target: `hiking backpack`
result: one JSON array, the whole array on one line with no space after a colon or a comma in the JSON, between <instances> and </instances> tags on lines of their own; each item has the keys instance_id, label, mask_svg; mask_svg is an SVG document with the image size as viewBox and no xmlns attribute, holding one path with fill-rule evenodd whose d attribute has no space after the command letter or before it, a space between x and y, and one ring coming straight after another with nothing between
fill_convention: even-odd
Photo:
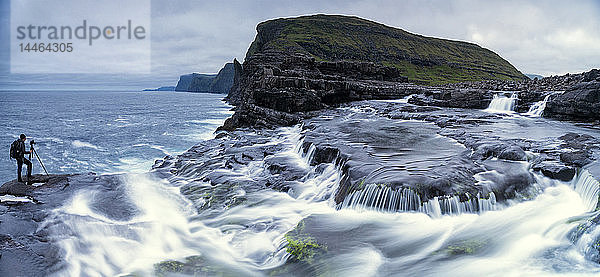
<instances>
[{"instance_id":1,"label":"hiking backpack","mask_svg":"<svg viewBox=\"0 0 600 277\"><path fill-rule=\"evenodd\" d=\"M17 140L16 140L11 144L10 149L10 158L17 159L19 154L17 149L19 141Z\"/></svg>"}]
</instances>

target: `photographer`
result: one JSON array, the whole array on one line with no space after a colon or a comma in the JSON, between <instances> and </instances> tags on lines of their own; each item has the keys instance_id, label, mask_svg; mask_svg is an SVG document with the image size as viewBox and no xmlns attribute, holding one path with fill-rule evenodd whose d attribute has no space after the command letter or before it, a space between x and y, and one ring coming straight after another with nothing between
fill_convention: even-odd
<instances>
[{"instance_id":1,"label":"photographer","mask_svg":"<svg viewBox=\"0 0 600 277\"><path fill-rule=\"evenodd\" d=\"M25 145L26 138L25 134L21 134L19 139L16 140L11 146L11 157L16 159L17 163L18 182L23 182L21 177L22 167L23 163L27 165L27 175L28 181L31 177L32 171L32 165L31 161L25 158L24 154L31 154L31 150L26 152Z\"/></svg>"}]
</instances>

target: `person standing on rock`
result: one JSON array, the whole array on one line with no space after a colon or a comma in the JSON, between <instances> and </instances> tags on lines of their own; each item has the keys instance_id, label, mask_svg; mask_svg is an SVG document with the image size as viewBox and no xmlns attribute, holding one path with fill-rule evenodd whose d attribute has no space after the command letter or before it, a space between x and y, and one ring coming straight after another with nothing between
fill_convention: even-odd
<instances>
[{"instance_id":1,"label":"person standing on rock","mask_svg":"<svg viewBox=\"0 0 600 277\"><path fill-rule=\"evenodd\" d=\"M23 163L27 165L27 177L28 181L31 177L32 171L32 162L25 158L25 154L30 154L31 150L27 152L25 148L26 134L20 134L20 138L16 140L11 146L11 157L16 159L17 165L18 182L23 182L21 177L22 167Z\"/></svg>"}]
</instances>

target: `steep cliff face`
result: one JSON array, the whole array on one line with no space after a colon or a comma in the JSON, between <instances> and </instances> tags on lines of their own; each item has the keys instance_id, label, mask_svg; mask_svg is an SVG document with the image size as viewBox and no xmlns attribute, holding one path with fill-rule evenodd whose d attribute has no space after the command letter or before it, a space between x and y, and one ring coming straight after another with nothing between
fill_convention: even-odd
<instances>
[{"instance_id":1,"label":"steep cliff face","mask_svg":"<svg viewBox=\"0 0 600 277\"><path fill-rule=\"evenodd\" d=\"M427 37L410 33L406 31L356 17L333 15L314 15L295 18L276 19L260 23L257 27L257 36L247 52L247 58L255 54L270 50L282 51L290 54L302 53L323 61L337 61L341 60L366 61L396 68L413 83L432 84L496 79L497 80L524 80L528 78L508 62L495 53L472 43Z\"/></svg>"},{"instance_id":2,"label":"steep cliff face","mask_svg":"<svg viewBox=\"0 0 600 277\"><path fill-rule=\"evenodd\" d=\"M377 99L396 99L429 90L421 85L483 79L522 80L527 78L495 53L474 44L424 37L355 17L341 16L317 15L296 18L271 20L257 25L257 36L248 51L243 65L235 64L235 80L227 98L230 103L237 106L236 113L223 125L224 130L244 126L265 126L294 124L313 111L351 101Z\"/></svg>"},{"instance_id":3,"label":"steep cliff face","mask_svg":"<svg viewBox=\"0 0 600 277\"><path fill-rule=\"evenodd\" d=\"M233 84L234 67L232 63L227 63L216 75L212 74L202 74L194 73L181 76L175 89L177 91L199 92L218 93L228 93Z\"/></svg>"},{"instance_id":4,"label":"steep cliff face","mask_svg":"<svg viewBox=\"0 0 600 277\"><path fill-rule=\"evenodd\" d=\"M241 90L240 87L242 80L243 67L242 66L238 61L237 59L234 59L233 64L234 73L233 82L232 86L225 100L231 104L236 106L240 104L242 100Z\"/></svg>"},{"instance_id":5,"label":"steep cliff face","mask_svg":"<svg viewBox=\"0 0 600 277\"><path fill-rule=\"evenodd\" d=\"M192 74L192 78L190 83L186 90L184 91L193 92L214 92L212 91L211 90L211 86L216 76L216 75L193 74Z\"/></svg>"},{"instance_id":6,"label":"steep cliff face","mask_svg":"<svg viewBox=\"0 0 600 277\"><path fill-rule=\"evenodd\" d=\"M227 63L218 73L213 80L210 86L210 91L213 92L224 93L228 93L231 88L233 84L234 74L234 63Z\"/></svg>"},{"instance_id":7,"label":"steep cliff face","mask_svg":"<svg viewBox=\"0 0 600 277\"><path fill-rule=\"evenodd\" d=\"M189 91L190 86L192 82L194 79L203 78L210 79L214 78L214 75L209 75L194 73L191 74L181 75L175 89L175 91Z\"/></svg>"}]
</instances>

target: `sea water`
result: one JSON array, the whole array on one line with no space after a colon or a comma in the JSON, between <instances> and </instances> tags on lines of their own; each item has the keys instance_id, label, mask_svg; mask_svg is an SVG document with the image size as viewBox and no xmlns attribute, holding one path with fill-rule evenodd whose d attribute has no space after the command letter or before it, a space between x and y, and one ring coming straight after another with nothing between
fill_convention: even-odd
<instances>
[{"instance_id":1,"label":"sea water","mask_svg":"<svg viewBox=\"0 0 600 277\"><path fill-rule=\"evenodd\" d=\"M231 114L230 107L222 101L224 96L217 94L174 92L143 92L131 90L22 90L0 91L0 140L5 146L5 154L0 157L0 182L6 182L16 178L16 162L9 158L9 146L22 132L28 136L27 147L32 139L36 142L35 148L49 173L83 173L144 172L149 170L156 159L169 155L181 153L200 141L211 137L214 130ZM44 172L34 155L33 160L34 174Z\"/></svg>"}]
</instances>

